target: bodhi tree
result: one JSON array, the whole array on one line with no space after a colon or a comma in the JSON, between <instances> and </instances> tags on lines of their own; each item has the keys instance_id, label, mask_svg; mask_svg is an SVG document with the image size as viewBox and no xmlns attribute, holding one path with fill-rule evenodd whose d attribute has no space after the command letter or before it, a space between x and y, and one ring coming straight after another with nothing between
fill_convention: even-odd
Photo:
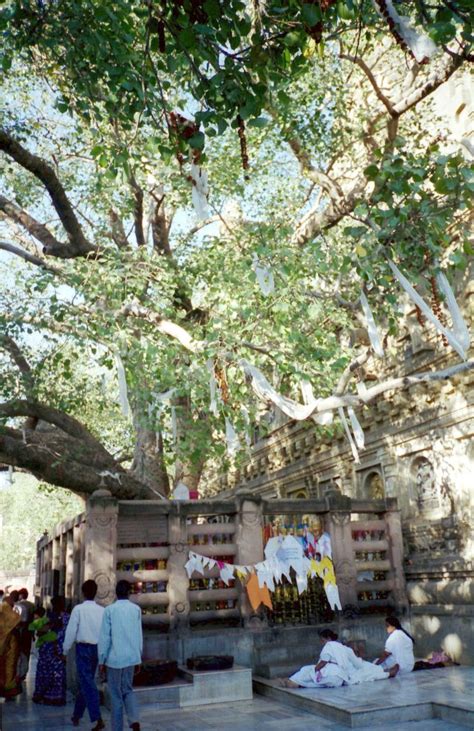
<instances>
[{"instance_id":1,"label":"bodhi tree","mask_svg":"<svg viewBox=\"0 0 474 731\"><path fill-rule=\"evenodd\" d=\"M466 237L468 203L472 185L466 161L458 149L448 150L433 120L432 95L471 60L467 3L338 3L184 2L159 3L9 3L2 15L4 38L4 105L1 122L0 246L4 271L1 314L2 384L0 461L83 495L103 486L121 498L168 496L172 481L196 489L206 465L213 459L222 470L251 443L256 422L263 428L270 401L294 418L314 418L325 424L336 409L366 405L386 391L472 368L472 361L457 362L446 371L392 380L356 392L354 382L382 348L371 310L387 337L396 331L400 305L399 267L425 298L432 297L437 327L463 357L468 346L454 306L439 302L439 281L450 302L450 289L441 272L453 265L463 269L471 252ZM370 347L351 344L347 335L363 318L371 335ZM431 286L422 288L428 270Z\"/></svg>"}]
</instances>

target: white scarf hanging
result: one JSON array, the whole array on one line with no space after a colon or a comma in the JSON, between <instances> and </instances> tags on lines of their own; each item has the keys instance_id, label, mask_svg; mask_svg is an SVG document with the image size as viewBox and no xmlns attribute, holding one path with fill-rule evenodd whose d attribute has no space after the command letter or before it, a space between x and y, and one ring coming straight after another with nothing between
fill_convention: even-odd
<instances>
[{"instance_id":1,"label":"white scarf hanging","mask_svg":"<svg viewBox=\"0 0 474 731\"><path fill-rule=\"evenodd\" d=\"M209 192L208 181L208 177L206 171L200 166L193 164L191 166L190 175L193 181L192 190L192 199L195 211L198 217L202 219L207 218L209 214L208 209L208 196Z\"/></svg>"},{"instance_id":2,"label":"white scarf hanging","mask_svg":"<svg viewBox=\"0 0 474 731\"><path fill-rule=\"evenodd\" d=\"M226 434L227 450L228 454L232 457L236 455L240 448L240 441L238 436L233 426L228 418L225 418L225 430Z\"/></svg>"},{"instance_id":3,"label":"white scarf hanging","mask_svg":"<svg viewBox=\"0 0 474 731\"><path fill-rule=\"evenodd\" d=\"M261 264L256 254L254 254L252 267L255 272L258 283L262 293L265 296L269 296L274 290L274 279L272 271L267 267Z\"/></svg>"},{"instance_id":4,"label":"white scarf hanging","mask_svg":"<svg viewBox=\"0 0 474 731\"><path fill-rule=\"evenodd\" d=\"M353 438L342 407L338 407L338 412L346 434L348 441L349 441L354 460L357 464L360 463L360 460L357 448Z\"/></svg>"},{"instance_id":5,"label":"white scarf hanging","mask_svg":"<svg viewBox=\"0 0 474 731\"><path fill-rule=\"evenodd\" d=\"M208 370L210 375L209 379L210 395L210 410L213 415L218 416L218 388L214 370L214 362L211 358L206 362L206 366Z\"/></svg>"},{"instance_id":6,"label":"white scarf hanging","mask_svg":"<svg viewBox=\"0 0 474 731\"><path fill-rule=\"evenodd\" d=\"M426 317L435 327L448 341L453 348L460 356L465 361L468 355L462 345L451 331L444 327L420 295L415 290L398 268L390 259L388 263L398 281L413 301L419 308Z\"/></svg>"},{"instance_id":7,"label":"white scarf hanging","mask_svg":"<svg viewBox=\"0 0 474 731\"><path fill-rule=\"evenodd\" d=\"M433 41L426 35L417 31L410 23L410 19L399 15L392 4L391 0L385 0L384 5L391 19L396 24L396 29L400 36L412 52L417 62L421 63L432 58L437 51L437 47ZM373 2L377 11L381 16L380 6L378 2Z\"/></svg>"},{"instance_id":8,"label":"white scarf hanging","mask_svg":"<svg viewBox=\"0 0 474 731\"><path fill-rule=\"evenodd\" d=\"M440 271L437 275L437 281L440 290L445 297L446 301L451 317L453 325L453 332L456 339L460 344L467 355L470 345L470 334L454 295L454 293L444 272Z\"/></svg>"},{"instance_id":9,"label":"white scarf hanging","mask_svg":"<svg viewBox=\"0 0 474 731\"><path fill-rule=\"evenodd\" d=\"M350 405L347 409L353 432L356 444L359 449L363 450L365 447L365 437L364 432L357 418L353 408Z\"/></svg>"},{"instance_id":10,"label":"white scarf hanging","mask_svg":"<svg viewBox=\"0 0 474 731\"><path fill-rule=\"evenodd\" d=\"M361 292L360 299L366 320L368 333L371 345L377 357L382 358L384 355L384 350L376 325L375 320L366 296L364 292Z\"/></svg>"},{"instance_id":11,"label":"white scarf hanging","mask_svg":"<svg viewBox=\"0 0 474 731\"><path fill-rule=\"evenodd\" d=\"M257 396L263 400L270 400L282 411L291 418L297 420L306 420L312 413L318 404L316 399L311 404L304 405L300 404L287 397L280 394L274 389L259 369L252 365L244 359L240 359L239 364L244 370L244 372L252 378L252 386Z\"/></svg>"},{"instance_id":12,"label":"white scarf hanging","mask_svg":"<svg viewBox=\"0 0 474 731\"><path fill-rule=\"evenodd\" d=\"M128 417L130 413L130 407L128 397L128 392L125 371L123 363L121 356L117 353L115 353L115 358L117 370L118 383L119 387L119 402L122 412L125 417Z\"/></svg>"}]
</instances>

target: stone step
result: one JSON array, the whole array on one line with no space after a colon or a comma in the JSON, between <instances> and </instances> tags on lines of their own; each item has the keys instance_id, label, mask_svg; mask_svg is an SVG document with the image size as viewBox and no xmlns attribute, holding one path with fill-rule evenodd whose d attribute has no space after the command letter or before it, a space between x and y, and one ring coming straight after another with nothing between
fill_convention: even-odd
<instances>
[{"instance_id":1,"label":"stone step","mask_svg":"<svg viewBox=\"0 0 474 731\"><path fill-rule=\"evenodd\" d=\"M254 676L253 682L255 692L290 706L302 709L352 728L375 726L387 726L397 730L403 728L405 722L441 719L474 729L474 695L472 691L472 668L447 668L412 673L389 680L339 688L317 689L292 689L279 687L275 680Z\"/></svg>"},{"instance_id":2,"label":"stone step","mask_svg":"<svg viewBox=\"0 0 474 731\"><path fill-rule=\"evenodd\" d=\"M274 679L272 678L288 677L298 670L304 665L315 664L316 662L313 656L312 658L300 661L299 659L291 661L288 660L279 662L269 663L263 663L256 666L255 675L263 678Z\"/></svg>"},{"instance_id":3,"label":"stone step","mask_svg":"<svg viewBox=\"0 0 474 731\"><path fill-rule=\"evenodd\" d=\"M207 671L199 671L189 670L183 666L178 666L178 678L171 683L156 686L140 687L135 688L138 701L141 707L172 708L179 708L219 703L225 703L251 699L253 695L252 686L252 669L235 665L231 670ZM110 699L106 691L106 705L110 708Z\"/></svg>"},{"instance_id":4,"label":"stone step","mask_svg":"<svg viewBox=\"0 0 474 731\"><path fill-rule=\"evenodd\" d=\"M313 661L316 662L321 650L321 644L314 646L310 643L297 647L290 647L283 645L274 645L259 649L254 656L256 665L277 663L294 662L302 664L307 664Z\"/></svg>"}]
</instances>

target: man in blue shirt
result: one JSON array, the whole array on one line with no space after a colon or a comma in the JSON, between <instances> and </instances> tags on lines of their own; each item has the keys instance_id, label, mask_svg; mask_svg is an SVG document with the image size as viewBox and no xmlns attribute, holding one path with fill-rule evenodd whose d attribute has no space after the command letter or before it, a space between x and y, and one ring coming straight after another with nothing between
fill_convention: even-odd
<instances>
[{"instance_id":1,"label":"man in blue shirt","mask_svg":"<svg viewBox=\"0 0 474 731\"><path fill-rule=\"evenodd\" d=\"M122 580L117 583L116 590L117 601L105 609L101 627L98 646L99 664L100 671L107 673L107 682L111 700L111 713L112 731L123 731L123 705L125 708L130 728L134 731L140 731L138 705L136 697L133 691L133 678L135 666L140 665L143 646L141 611L137 605L129 601L130 587L129 582Z\"/></svg>"}]
</instances>

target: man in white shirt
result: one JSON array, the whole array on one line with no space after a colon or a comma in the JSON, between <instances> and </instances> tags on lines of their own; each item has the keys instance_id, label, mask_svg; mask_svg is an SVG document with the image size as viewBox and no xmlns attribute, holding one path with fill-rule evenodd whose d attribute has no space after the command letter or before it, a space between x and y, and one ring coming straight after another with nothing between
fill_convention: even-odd
<instances>
[{"instance_id":1,"label":"man in white shirt","mask_svg":"<svg viewBox=\"0 0 474 731\"><path fill-rule=\"evenodd\" d=\"M140 665L143 646L141 611L137 605L129 601L130 586L129 582L122 580L117 583L116 589L117 601L106 607L101 628L99 642L99 667L101 671L107 673L107 682L111 700L111 715L112 731L123 731L123 706L125 706L129 725L132 731L140 731L138 704L133 689L133 678L135 666Z\"/></svg>"},{"instance_id":2,"label":"man in white shirt","mask_svg":"<svg viewBox=\"0 0 474 731\"><path fill-rule=\"evenodd\" d=\"M95 724L93 731L98 731L106 727L101 718L99 699L99 694L95 680L95 675L98 664L98 644L101 625L105 609L94 601L97 591L97 583L92 580L86 580L82 586L83 602L73 608L67 627L63 644L63 659L66 660L66 656L75 641L76 644L76 661L78 688L72 719L73 726L78 726L87 706L91 722Z\"/></svg>"}]
</instances>

